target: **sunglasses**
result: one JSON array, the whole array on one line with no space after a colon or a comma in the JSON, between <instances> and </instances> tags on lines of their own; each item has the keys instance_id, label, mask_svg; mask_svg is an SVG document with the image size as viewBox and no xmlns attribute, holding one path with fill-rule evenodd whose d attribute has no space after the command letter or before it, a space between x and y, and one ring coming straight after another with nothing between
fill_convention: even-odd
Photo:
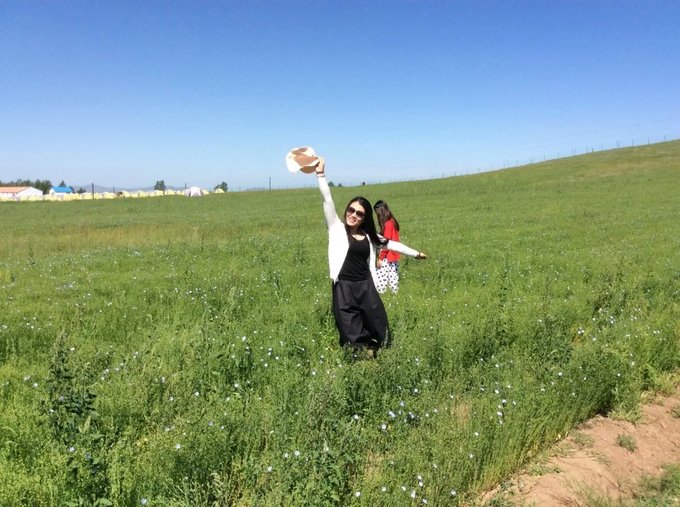
<instances>
[{"instance_id":1,"label":"sunglasses","mask_svg":"<svg viewBox=\"0 0 680 507\"><path fill-rule=\"evenodd\" d=\"M363 211L355 209L354 207L350 206L349 206L347 210L347 214L349 215L353 214L357 216L358 218L362 219L365 217L365 213Z\"/></svg>"}]
</instances>

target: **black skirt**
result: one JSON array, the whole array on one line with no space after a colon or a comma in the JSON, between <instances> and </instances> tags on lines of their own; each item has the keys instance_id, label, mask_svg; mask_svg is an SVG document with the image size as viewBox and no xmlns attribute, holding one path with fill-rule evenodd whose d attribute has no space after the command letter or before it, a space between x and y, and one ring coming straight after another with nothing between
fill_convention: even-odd
<instances>
[{"instance_id":1,"label":"black skirt","mask_svg":"<svg viewBox=\"0 0 680 507\"><path fill-rule=\"evenodd\" d=\"M339 280L333 284L333 309L336 325L340 335L340 344L361 347L367 346L376 348L387 345L388 333L388 323L386 311L379 295L371 278L359 281Z\"/></svg>"}]
</instances>

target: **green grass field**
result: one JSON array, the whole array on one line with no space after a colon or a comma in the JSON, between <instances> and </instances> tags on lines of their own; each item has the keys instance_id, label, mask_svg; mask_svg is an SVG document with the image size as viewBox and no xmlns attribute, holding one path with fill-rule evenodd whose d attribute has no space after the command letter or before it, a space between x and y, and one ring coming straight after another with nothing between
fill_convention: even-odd
<instances>
[{"instance_id":1,"label":"green grass field","mask_svg":"<svg viewBox=\"0 0 680 507\"><path fill-rule=\"evenodd\" d=\"M510 170L437 180L333 189L337 209L357 194L388 201L402 224L402 241L429 254L429 261L402 260L400 294L384 296L395 344L375 361L353 360L340 350L330 307L326 233L317 189L218 194L196 199L177 197L81 202L1 203L0 216L0 505L278 506L283 505L452 505L475 502L479 492L499 482L581 421L597 413L635 414L643 391L662 389L680 367L680 141L578 156Z\"/></svg>"}]
</instances>

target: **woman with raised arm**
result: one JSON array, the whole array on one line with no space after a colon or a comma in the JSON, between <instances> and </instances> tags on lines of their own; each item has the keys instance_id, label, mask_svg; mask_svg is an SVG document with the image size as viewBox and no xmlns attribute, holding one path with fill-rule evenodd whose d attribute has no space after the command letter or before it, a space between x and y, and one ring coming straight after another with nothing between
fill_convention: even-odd
<instances>
[{"instance_id":1,"label":"woman with raised arm","mask_svg":"<svg viewBox=\"0 0 680 507\"><path fill-rule=\"evenodd\" d=\"M338 217L325 176L325 159L320 159L315 171L323 201L323 209L329 237L328 252L330 276L333 282L332 291L333 311L341 345L367 349L369 357L373 357L379 348L389 346L388 321L384 306L377 291L374 281L376 260L376 251L384 248L419 259L427 259L426 255L399 242L389 240L377 234L370 202L360 196L351 199L345 208L342 220Z\"/></svg>"}]
</instances>

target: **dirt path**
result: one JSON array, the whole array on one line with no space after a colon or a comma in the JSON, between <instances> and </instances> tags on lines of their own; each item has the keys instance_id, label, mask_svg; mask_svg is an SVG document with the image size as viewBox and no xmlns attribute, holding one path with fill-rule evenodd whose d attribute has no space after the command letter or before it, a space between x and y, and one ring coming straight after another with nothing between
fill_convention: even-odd
<instances>
[{"instance_id":1,"label":"dirt path","mask_svg":"<svg viewBox=\"0 0 680 507\"><path fill-rule=\"evenodd\" d=\"M680 462L680 390L670 397L660 396L642 407L642 419L636 424L598 416L573 431L571 435L555 446L546 462L533 465L510 481L508 485L486 495L484 501L489 502L496 494L515 505L530 506L554 506L587 507L588 503L583 492L588 491L613 499L631 498L641 479L646 475L660 476L664 465Z\"/></svg>"}]
</instances>

